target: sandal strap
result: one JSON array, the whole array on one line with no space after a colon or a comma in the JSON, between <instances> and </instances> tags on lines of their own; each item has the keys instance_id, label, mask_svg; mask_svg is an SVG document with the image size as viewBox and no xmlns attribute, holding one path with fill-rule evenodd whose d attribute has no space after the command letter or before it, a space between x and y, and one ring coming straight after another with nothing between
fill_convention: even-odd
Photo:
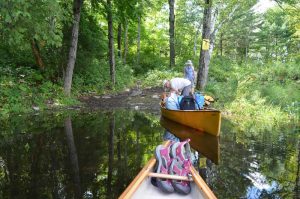
<instances>
[{"instance_id":1,"label":"sandal strap","mask_svg":"<svg viewBox=\"0 0 300 199\"><path fill-rule=\"evenodd\" d=\"M184 157L183 152L182 152L185 145L188 144L189 144L190 140L191 139L188 139L184 141L179 143L178 147L176 149L176 156L180 158L180 160L190 159L190 154L188 154L188 157ZM190 153L188 150L187 153Z\"/></svg>"}]
</instances>

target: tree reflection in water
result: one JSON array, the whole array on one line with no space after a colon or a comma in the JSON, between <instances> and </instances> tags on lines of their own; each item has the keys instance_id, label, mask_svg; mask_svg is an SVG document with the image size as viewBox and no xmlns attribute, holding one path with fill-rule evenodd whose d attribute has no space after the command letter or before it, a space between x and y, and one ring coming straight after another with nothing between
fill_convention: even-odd
<instances>
[{"instance_id":1,"label":"tree reflection in water","mask_svg":"<svg viewBox=\"0 0 300 199\"><path fill-rule=\"evenodd\" d=\"M16 117L9 118L6 123L0 126L0 193L3 199L18 198L106 198L117 198L138 173L146 161L150 159L156 146L161 144L164 130L160 125L159 116L133 111L119 110L114 112L69 112L65 114L52 113L47 115ZM203 176L216 195L220 198L253 198L258 197L281 198L297 198L299 191L299 130L289 130L260 133L241 132L229 121L222 121L222 128L221 137L216 139L203 134L191 138L191 145L199 154L198 165ZM189 130L190 134L180 131L174 134L170 126L168 130L181 139L185 139L194 133ZM266 189L273 183L277 184L271 189ZM264 187L259 187L259 182L263 182Z\"/></svg>"},{"instance_id":2,"label":"tree reflection in water","mask_svg":"<svg viewBox=\"0 0 300 199\"><path fill-rule=\"evenodd\" d=\"M74 193L74 198L81 198L81 191L80 176L79 171L78 158L75 144L74 139L72 125L71 117L70 116L65 119L65 123L64 127L66 135L66 140L68 148L70 160L71 167L72 173L72 177L74 185L73 187Z\"/></svg>"},{"instance_id":3,"label":"tree reflection in water","mask_svg":"<svg viewBox=\"0 0 300 199\"><path fill-rule=\"evenodd\" d=\"M108 198L117 198L152 154L152 149L161 142L160 133L162 129L159 124L156 116L143 113L126 111L118 111L114 113L107 112L87 113L74 113L63 115L32 116L15 118L11 123L10 128L1 129L0 156L0 187L2 198Z\"/></svg>"}]
</instances>

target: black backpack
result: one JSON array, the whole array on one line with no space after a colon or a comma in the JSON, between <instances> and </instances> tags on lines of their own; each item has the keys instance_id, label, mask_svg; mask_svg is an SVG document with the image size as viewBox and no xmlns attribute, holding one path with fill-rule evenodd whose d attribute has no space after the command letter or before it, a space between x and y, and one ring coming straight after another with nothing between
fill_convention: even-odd
<instances>
[{"instance_id":1,"label":"black backpack","mask_svg":"<svg viewBox=\"0 0 300 199\"><path fill-rule=\"evenodd\" d=\"M195 100L193 96L184 96L181 100L179 106L180 106L180 110L195 110Z\"/></svg>"}]
</instances>

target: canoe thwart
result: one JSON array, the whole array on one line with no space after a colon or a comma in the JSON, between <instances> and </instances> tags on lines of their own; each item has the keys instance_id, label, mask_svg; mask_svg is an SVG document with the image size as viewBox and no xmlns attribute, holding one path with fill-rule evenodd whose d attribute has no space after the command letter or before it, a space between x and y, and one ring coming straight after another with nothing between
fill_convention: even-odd
<instances>
[{"instance_id":1,"label":"canoe thwart","mask_svg":"<svg viewBox=\"0 0 300 199\"><path fill-rule=\"evenodd\" d=\"M170 174L154 173L152 172L147 175L150 177L162 178L167 179L177 180L188 181L193 181L193 179L185 176L169 175Z\"/></svg>"}]
</instances>

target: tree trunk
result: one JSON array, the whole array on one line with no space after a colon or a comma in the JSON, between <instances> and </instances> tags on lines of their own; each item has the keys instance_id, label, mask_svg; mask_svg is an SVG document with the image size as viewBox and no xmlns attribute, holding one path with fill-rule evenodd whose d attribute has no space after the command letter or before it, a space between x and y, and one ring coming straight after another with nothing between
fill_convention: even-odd
<instances>
[{"instance_id":1,"label":"tree trunk","mask_svg":"<svg viewBox=\"0 0 300 199\"><path fill-rule=\"evenodd\" d=\"M34 55L37 66L42 70L44 70L45 67L41 57L40 51L37 43L35 39L31 39L31 41L30 41L33 54Z\"/></svg>"},{"instance_id":2,"label":"tree trunk","mask_svg":"<svg viewBox=\"0 0 300 199\"><path fill-rule=\"evenodd\" d=\"M64 82L64 91L67 96L70 96L72 83L72 79L74 67L76 59L77 48L78 38L79 27L80 17L81 8L83 1L84 0L74 0L74 11L73 9L74 18L72 31L71 44L69 52L68 61Z\"/></svg>"},{"instance_id":3,"label":"tree trunk","mask_svg":"<svg viewBox=\"0 0 300 199\"><path fill-rule=\"evenodd\" d=\"M175 66L175 19L174 8L175 0L169 0L169 36L170 54L170 66L171 68Z\"/></svg>"},{"instance_id":4,"label":"tree trunk","mask_svg":"<svg viewBox=\"0 0 300 199\"><path fill-rule=\"evenodd\" d=\"M107 12L108 30L108 38L109 56L110 74L111 78L112 88L114 88L115 84L115 63L114 46L113 29L113 22L112 9L112 5L111 0L107 0Z\"/></svg>"},{"instance_id":5,"label":"tree trunk","mask_svg":"<svg viewBox=\"0 0 300 199\"><path fill-rule=\"evenodd\" d=\"M212 0L204 0L206 5L204 10L203 19L203 23L202 42L200 55L199 64L199 71L197 77L197 83L196 88L201 90L203 91L206 85L208 77L209 65L211 57L214 47L216 35L224 23L228 22L232 17L235 12L240 6L240 4L236 4L233 8L231 12L229 13L228 17L218 24L218 27L215 28L215 24L217 19L218 13L218 9L213 10L212 5ZM204 48L204 42L205 40L208 44L208 49Z\"/></svg>"},{"instance_id":6,"label":"tree trunk","mask_svg":"<svg viewBox=\"0 0 300 199\"><path fill-rule=\"evenodd\" d=\"M118 34L117 39L118 45L117 43L118 47L117 45L118 49L118 56L121 60L121 41L122 27L120 22L118 25Z\"/></svg>"},{"instance_id":7,"label":"tree trunk","mask_svg":"<svg viewBox=\"0 0 300 199\"><path fill-rule=\"evenodd\" d=\"M140 39L141 25L141 17L139 13L138 18L138 29L137 44L137 57L136 64L138 67L140 60L140 41L141 37Z\"/></svg>"},{"instance_id":8,"label":"tree trunk","mask_svg":"<svg viewBox=\"0 0 300 199\"><path fill-rule=\"evenodd\" d=\"M127 19L125 19L124 36L124 45L123 60L123 64L126 64L126 60L128 51L128 24Z\"/></svg>"},{"instance_id":9,"label":"tree trunk","mask_svg":"<svg viewBox=\"0 0 300 199\"><path fill-rule=\"evenodd\" d=\"M204 49L203 42L202 42L200 54L199 65L199 69L197 79L197 85L196 87L202 91L203 91L205 87L207 82L209 66L211 54L210 55L211 50L211 46L209 46L209 49ZM205 0L205 7L203 17L202 39L203 41L205 40L209 42L210 43L211 30L212 22L212 0Z\"/></svg>"}]
</instances>

